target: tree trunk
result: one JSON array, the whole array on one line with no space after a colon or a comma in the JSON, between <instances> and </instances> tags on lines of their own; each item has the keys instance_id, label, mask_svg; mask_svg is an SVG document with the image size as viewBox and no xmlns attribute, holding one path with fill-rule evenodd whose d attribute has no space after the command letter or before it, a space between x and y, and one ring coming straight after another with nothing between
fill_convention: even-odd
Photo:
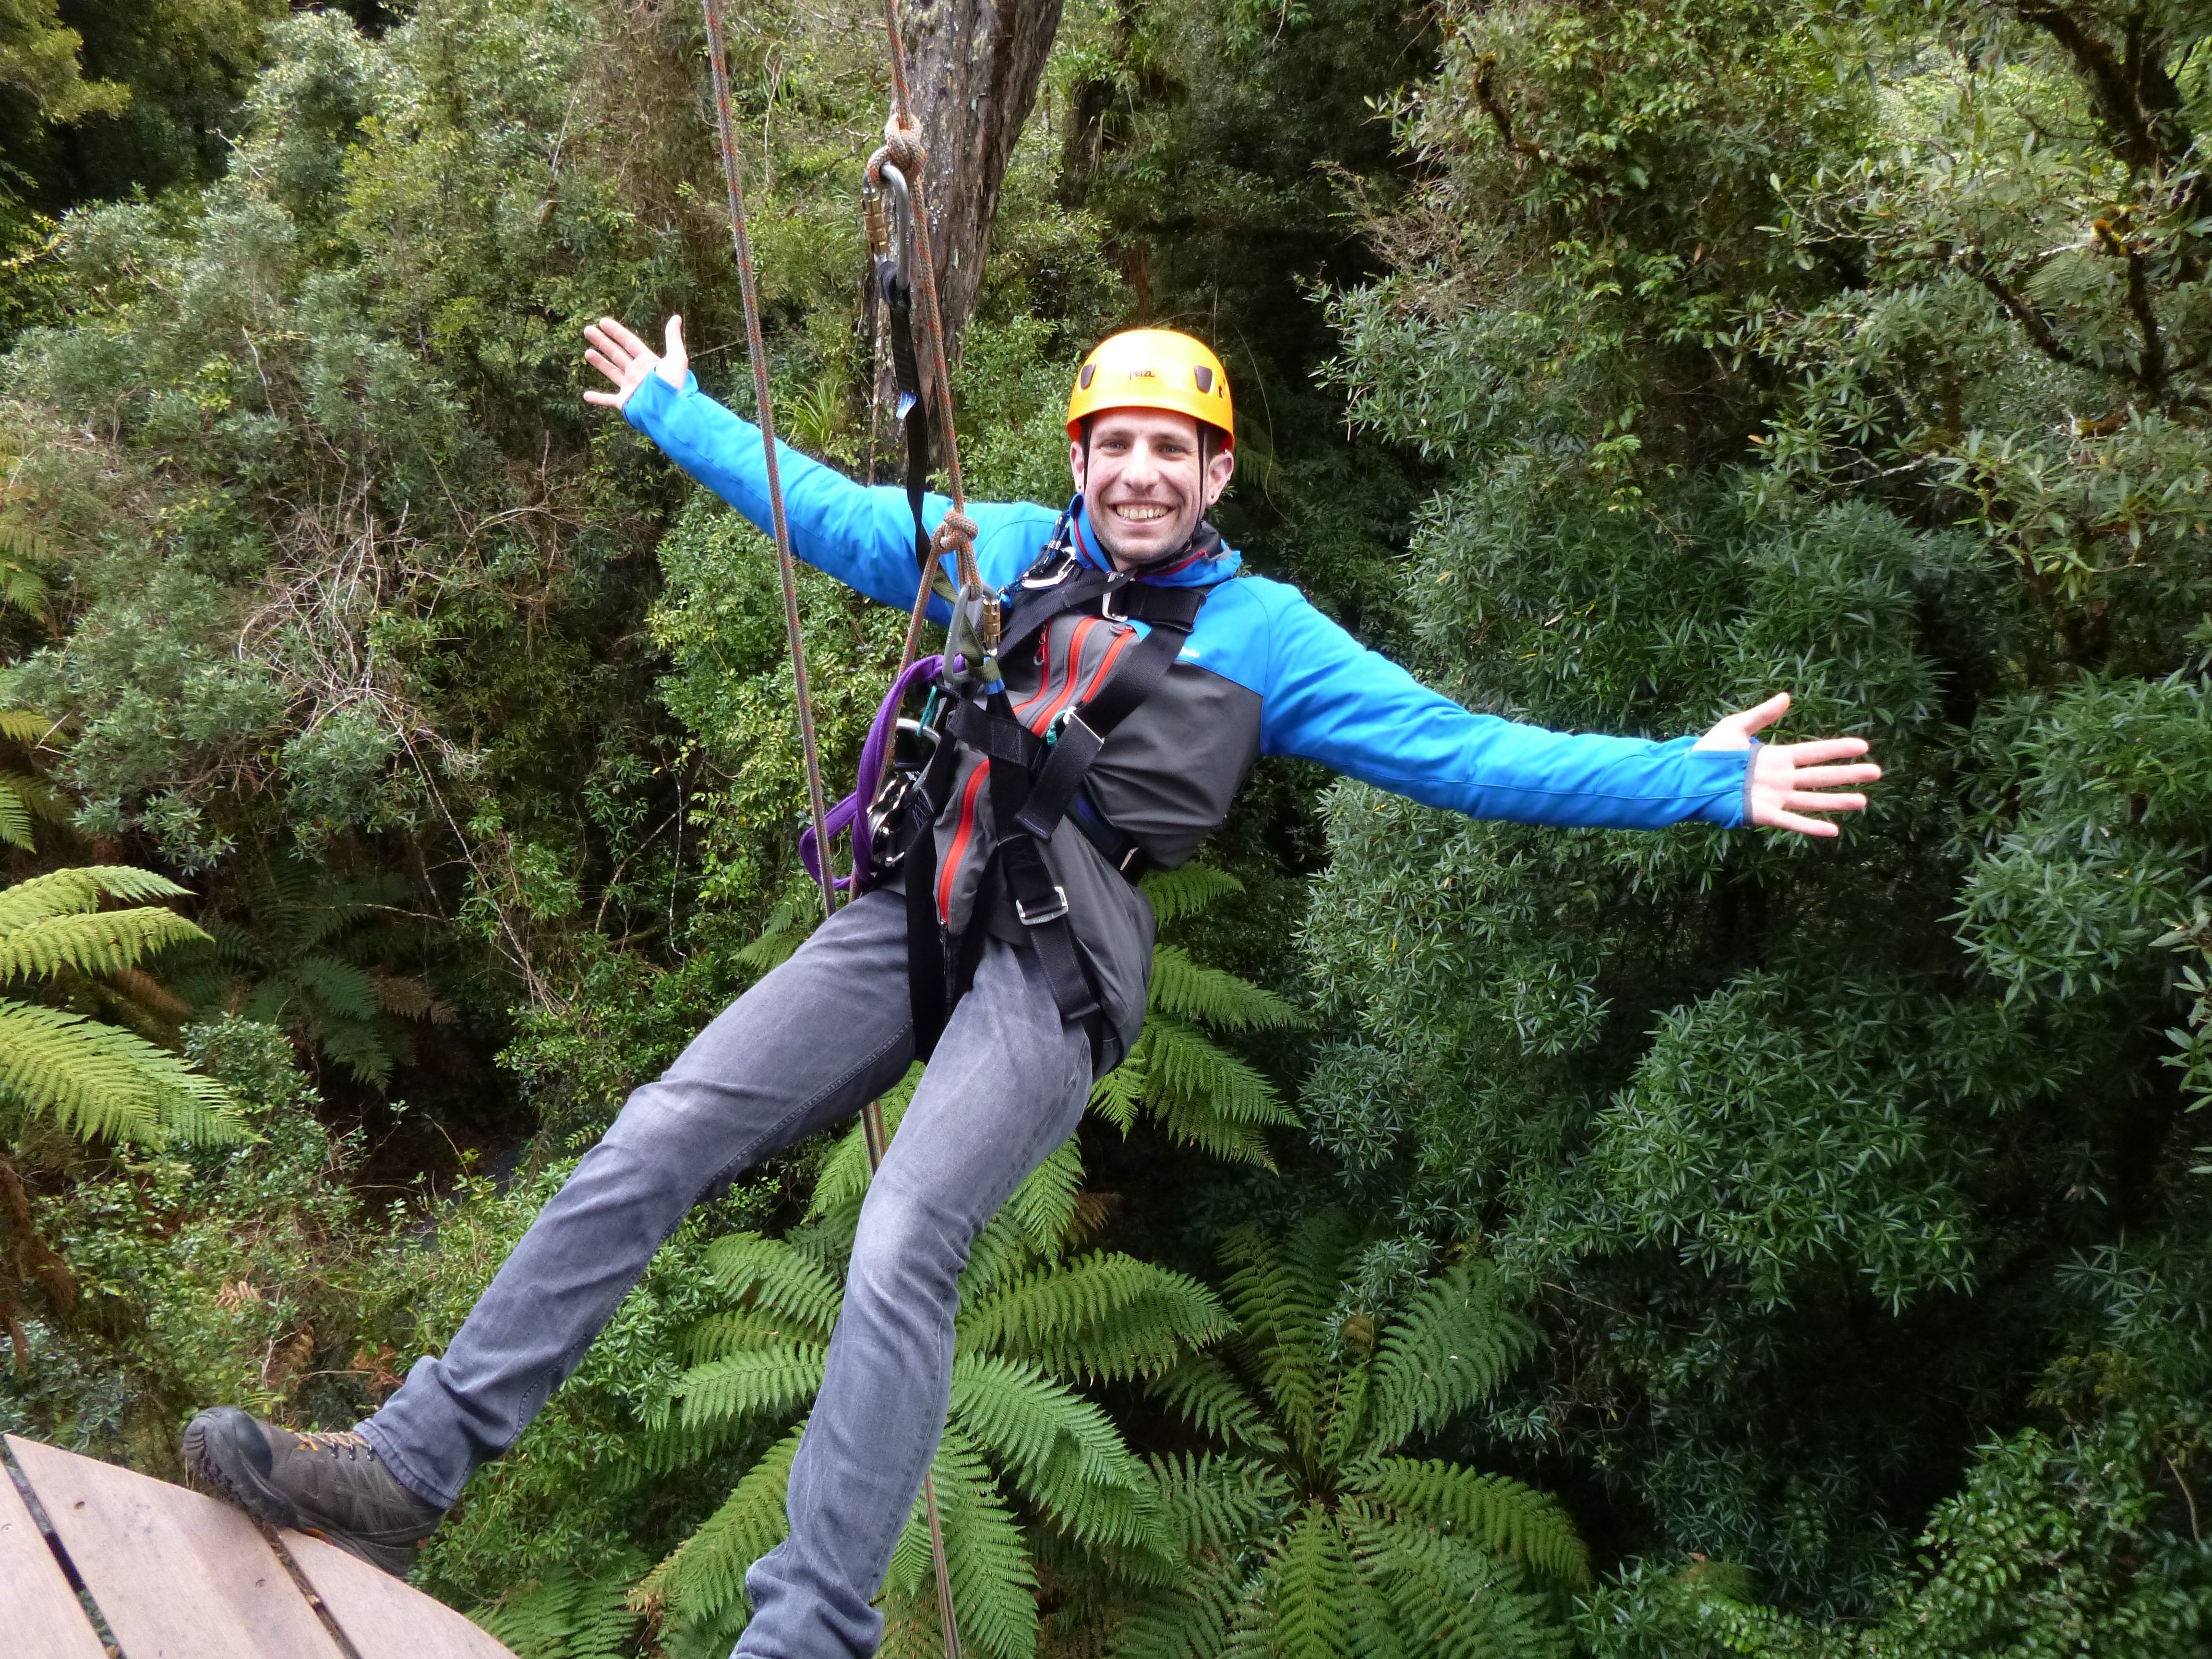
<instances>
[{"instance_id":1,"label":"tree trunk","mask_svg":"<svg viewBox=\"0 0 2212 1659\"><path fill-rule=\"evenodd\" d=\"M1062 13L1063 0L908 0L902 9L915 114L929 155L925 177L943 320L952 351L978 295L1004 175L1036 95L1040 79Z\"/></svg>"}]
</instances>

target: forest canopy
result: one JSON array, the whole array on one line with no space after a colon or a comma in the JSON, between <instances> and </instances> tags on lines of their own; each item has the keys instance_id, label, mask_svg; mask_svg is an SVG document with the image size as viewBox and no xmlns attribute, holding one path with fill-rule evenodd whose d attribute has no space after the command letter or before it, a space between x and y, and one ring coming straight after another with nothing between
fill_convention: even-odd
<instances>
[{"instance_id":1,"label":"forest canopy","mask_svg":"<svg viewBox=\"0 0 2212 1659\"><path fill-rule=\"evenodd\" d=\"M1036 90L1025 115L958 142L1004 170L963 204L972 262L953 379L968 489L982 500L1066 500L1066 387L1102 334L1154 322L1208 337L1237 386L1240 468L1218 523L1245 556L1467 707L1559 729L1673 738L1787 689L1784 737L1864 736L1887 777L1835 842L1692 824L1642 834L1481 823L1271 759L1195 865L1149 884L1162 927L1147 1045L987 1234L965 1279L953 1431L939 1458L969 1649L1034 1655L2166 1656L2212 1652L2212 1552L2203 1537L2212 1339L2212 15L2179 3L1074 0L1000 9ZM684 314L702 385L744 413L752 397L696 9L648 0L446 0L292 10L237 0L24 0L0 12L0 1426L173 1476L184 1420L214 1403L343 1429L441 1346L573 1162L716 1011L796 948L819 911L794 853L806 795L770 544L582 397L584 325ZM734 1573L770 1542L866 1175L859 1140L836 1133L777 1158L687 1221L514 1454L481 1475L413 1575L532 1659L725 1652L748 1611ZM860 179L889 98L880 11L841 0L725 4L776 410L788 440L858 478L900 476L861 313ZM806 571L798 590L829 772L841 790L901 647L905 619ZM884 1591L888 1653L943 1652L925 1538L910 1528ZM803 1364L759 1383L763 1308Z\"/></svg>"}]
</instances>

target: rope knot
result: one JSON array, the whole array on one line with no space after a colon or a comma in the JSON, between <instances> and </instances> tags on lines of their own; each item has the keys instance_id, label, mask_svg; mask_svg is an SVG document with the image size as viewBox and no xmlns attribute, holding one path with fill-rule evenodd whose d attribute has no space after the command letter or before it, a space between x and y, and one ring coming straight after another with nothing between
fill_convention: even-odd
<instances>
[{"instance_id":1,"label":"rope knot","mask_svg":"<svg viewBox=\"0 0 2212 1659\"><path fill-rule=\"evenodd\" d=\"M933 551L940 556L949 550L965 555L972 555L975 539L981 528L974 520L957 509L948 509L932 538Z\"/></svg>"},{"instance_id":2,"label":"rope knot","mask_svg":"<svg viewBox=\"0 0 2212 1659\"><path fill-rule=\"evenodd\" d=\"M912 181L917 179L927 155L918 125L909 119L902 123L896 114L886 119L884 131L884 143L882 155Z\"/></svg>"}]
</instances>

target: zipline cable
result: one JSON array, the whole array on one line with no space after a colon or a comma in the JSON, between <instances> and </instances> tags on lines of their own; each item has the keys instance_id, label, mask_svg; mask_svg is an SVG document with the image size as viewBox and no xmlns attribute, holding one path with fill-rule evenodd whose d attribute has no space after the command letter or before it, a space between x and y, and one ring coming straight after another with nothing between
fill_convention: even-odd
<instances>
[{"instance_id":1,"label":"zipline cable","mask_svg":"<svg viewBox=\"0 0 2212 1659\"><path fill-rule=\"evenodd\" d=\"M813 706L801 630L793 559L781 484L769 374L740 169L734 135L734 120L722 29L716 0L702 0L723 171L730 210L733 248L739 275L741 295L779 570L810 809L817 845L821 850L822 890L825 916L834 914L837 903Z\"/></svg>"}]
</instances>

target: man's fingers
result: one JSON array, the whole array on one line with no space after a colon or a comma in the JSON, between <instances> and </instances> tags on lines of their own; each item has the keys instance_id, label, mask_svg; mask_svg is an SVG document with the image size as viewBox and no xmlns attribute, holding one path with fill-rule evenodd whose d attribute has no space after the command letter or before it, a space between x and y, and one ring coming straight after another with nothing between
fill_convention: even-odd
<instances>
[{"instance_id":1,"label":"man's fingers","mask_svg":"<svg viewBox=\"0 0 2212 1659\"><path fill-rule=\"evenodd\" d=\"M615 343L633 355L653 356L652 349L643 339L618 319L611 317L602 317L597 325Z\"/></svg>"},{"instance_id":2,"label":"man's fingers","mask_svg":"<svg viewBox=\"0 0 2212 1659\"><path fill-rule=\"evenodd\" d=\"M1737 725L1745 733L1753 733L1774 723L1788 710L1791 701L1790 693L1782 692L1750 708L1729 717L1727 723Z\"/></svg>"},{"instance_id":3,"label":"man's fingers","mask_svg":"<svg viewBox=\"0 0 2212 1659\"><path fill-rule=\"evenodd\" d=\"M606 378L619 386L626 380L627 364L619 364L595 348L586 352L586 362L597 369Z\"/></svg>"},{"instance_id":4,"label":"man's fingers","mask_svg":"<svg viewBox=\"0 0 2212 1659\"><path fill-rule=\"evenodd\" d=\"M673 357L681 357L686 356L686 348L683 335L683 321L680 313L673 313L667 319L665 327L665 355Z\"/></svg>"},{"instance_id":5,"label":"man's fingers","mask_svg":"<svg viewBox=\"0 0 2212 1659\"><path fill-rule=\"evenodd\" d=\"M1794 766L1802 769L1832 761L1852 758L1869 752L1869 744L1865 738L1852 737L1814 740L1775 746Z\"/></svg>"},{"instance_id":6,"label":"man's fingers","mask_svg":"<svg viewBox=\"0 0 2212 1659\"><path fill-rule=\"evenodd\" d=\"M1806 817L1786 811L1778 811L1769 822L1771 826L1819 838L1832 838L1840 835L1838 825L1818 819Z\"/></svg>"},{"instance_id":7,"label":"man's fingers","mask_svg":"<svg viewBox=\"0 0 2212 1659\"><path fill-rule=\"evenodd\" d=\"M1881 769L1877 765L1868 763L1850 766L1818 766L1796 768L1790 781L1790 787L1800 789L1829 787L1843 785L1869 783L1878 781L1881 775Z\"/></svg>"},{"instance_id":8,"label":"man's fingers","mask_svg":"<svg viewBox=\"0 0 2212 1659\"><path fill-rule=\"evenodd\" d=\"M1783 797L1783 806L1802 811L1854 811L1865 810L1867 798L1858 793L1834 793L1802 790L1792 790Z\"/></svg>"},{"instance_id":9,"label":"man's fingers","mask_svg":"<svg viewBox=\"0 0 2212 1659\"><path fill-rule=\"evenodd\" d=\"M586 403L600 406L619 409L623 405L625 400L620 394L588 390L582 394Z\"/></svg>"}]
</instances>

